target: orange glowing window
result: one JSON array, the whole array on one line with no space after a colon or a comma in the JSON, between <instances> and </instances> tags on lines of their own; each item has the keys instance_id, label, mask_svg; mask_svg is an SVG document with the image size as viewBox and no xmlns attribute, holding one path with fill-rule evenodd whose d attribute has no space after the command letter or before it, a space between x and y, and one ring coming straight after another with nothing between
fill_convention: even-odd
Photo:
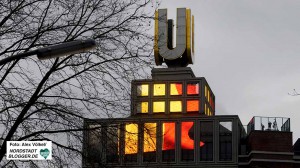
<instances>
[{"instance_id":1,"label":"orange glowing window","mask_svg":"<svg viewBox=\"0 0 300 168\"><path fill-rule=\"evenodd\" d=\"M184 149L194 149L194 133L193 126L194 122L182 122L181 125L181 148Z\"/></svg>"},{"instance_id":2,"label":"orange glowing window","mask_svg":"<svg viewBox=\"0 0 300 168\"><path fill-rule=\"evenodd\" d=\"M143 148L144 147L143 151L146 152L151 152L156 151L156 130L157 124L155 123L145 123L144 126L144 144Z\"/></svg>"},{"instance_id":3,"label":"orange glowing window","mask_svg":"<svg viewBox=\"0 0 300 168\"><path fill-rule=\"evenodd\" d=\"M137 113L148 113L148 102L140 102L138 103L137 104Z\"/></svg>"},{"instance_id":4,"label":"orange glowing window","mask_svg":"<svg viewBox=\"0 0 300 168\"><path fill-rule=\"evenodd\" d=\"M170 86L170 95L182 95L182 84L180 83L171 83Z\"/></svg>"},{"instance_id":5,"label":"orange glowing window","mask_svg":"<svg viewBox=\"0 0 300 168\"><path fill-rule=\"evenodd\" d=\"M194 160L194 133L194 126L193 128L194 122L182 122L181 125L181 160L184 161L190 161Z\"/></svg>"},{"instance_id":6,"label":"orange glowing window","mask_svg":"<svg viewBox=\"0 0 300 168\"><path fill-rule=\"evenodd\" d=\"M165 102L163 101L156 101L154 102L153 103L153 111L154 113L165 112Z\"/></svg>"},{"instance_id":7,"label":"orange glowing window","mask_svg":"<svg viewBox=\"0 0 300 168\"><path fill-rule=\"evenodd\" d=\"M164 96L165 94L165 84L154 84L153 87L153 95L156 96Z\"/></svg>"},{"instance_id":8,"label":"orange glowing window","mask_svg":"<svg viewBox=\"0 0 300 168\"><path fill-rule=\"evenodd\" d=\"M187 95L198 95L199 93L199 83L188 83L187 86Z\"/></svg>"},{"instance_id":9,"label":"orange glowing window","mask_svg":"<svg viewBox=\"0 0 300 168\"><path fill-rule=\"evenodd\" d=\"M147 84L140 84L142 85L137 85L137 96L148 96L149 94L149 85Z\"/></svg>"},{"instance_id":10,"label":"orange glowing window","mask_svg":"<svg viewBox=\"0 0 300 168\"><path fill-rule=\"evenodd\" d=\"M136 124L126 124L125 127L125 154L136 154L138 151L138 125Z\"/></svg>"},{"instance_id":11,"label":"orange glowing window","mask_svg":"<svg viewBox=\"0 0 300 168\"><path fill-rule=\"evenodd\" d=\"M175 123L163 123L163 135L162 140L163 146L162 144L163 151L168 150L176 149L175 148Z\"/></svg>"},{"instance_id":12,"label":"orange glowing window","mask_svg":"<svg viewBox=\"0 0 300 168\"><path fill-rule=\"evenodd\" d=\"M199 100L187 100L187 112L195 112L199 111Z\"/></svg>"},{"instance_id":13,"label":"orange glowing window","mask_svg":"<svg viewBox=\"0 0 300 168\"><path fill-rule=\"evenodd\" d=\"M181 112L182 110L182 101L170 101L170 112Z\"/></svg>"}]
</instances>

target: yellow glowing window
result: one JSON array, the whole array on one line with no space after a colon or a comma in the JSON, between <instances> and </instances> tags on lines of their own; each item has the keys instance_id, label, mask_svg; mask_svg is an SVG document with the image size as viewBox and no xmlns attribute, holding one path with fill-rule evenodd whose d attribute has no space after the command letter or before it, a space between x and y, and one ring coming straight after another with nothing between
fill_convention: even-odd
<instances>
[{"instance_id":1,"label":"yellow glowing window","mask_svg":"<svg viewBox=\"0 0 300 168\"><path fill-rule=\"evenodd\" d=\"M136 154L138 151L138 125L136 124L126 124L125 127L125 154Z\"/></svg>"},{"instance_id":2,"label":"yellow glowing window","mask_svg":"<svg viewBox=\"0 0 300 168\"><path fill-rule=\"evenodd\" d=\"M157 124L155 123L145 123L144 126L144 150L142 151L147 152L151 152L156 151L156 130Z\"/></svg>"},{"instance_id":3,"label":"yellow glowing window","mask_svg":"<svg viewBox=\"0 0 300 168\"><path fill-rule=\"evenodd\" d=\"M165 94L165 84L154 84L153 87L153 95L156 96L164 96Z\"/></svg>"},{"instance_id":4,"label":"yellow glowing window","mask_svg":"<svg viewBox=\"0 0 300 168\"><path fill-rule=\"evenodd\" d=\"M170 95L182 95L182 84L180 83L171 83L170 86Z\"/></svg>"},{"instance_id":5,"label":"yellow glowing window","mask_svg":"<svg viewBox=\"0 0 300 168\"><path fill-rule=\"evenodd\" d=\"M190 83L188 84L187 85L187 94L190 95L195 95L199 94L199 83Z\"/></svg>"},{"instance_id":6,"label":"yellow glowing window","mask_svg":"<svg viewBox=\"0 0 300 168\"><path fill-rule=\"evenodd\" d=\"M137 105L137 113L148 113L148 102L139 102Z\"/></svg>"},{"instance_id":7,"label":"yellow glowing window","mask_svg":"<svg viewBox=\"0 0 300 168\"><path fill-rule=\"evenodd\" d=\"M165 112L165 102L163 101L156 101L158 102L153 102L153 111L154 113L161 112Z\"/></svg>"},{"instance_id":8,"label":"yellow glowing window","mask_svg":"<svg viewBox=\"0 0 300 168\"><path fill-rule=\"evenodd\" d=\"M199 111L199 100L187 100L187 112L194 112Z\"/></svg>"},{"instance_id":9,"label":"yellow glowing window","mask_svg":"<svg viewBox=\"0 0 300 168\"><path fill-rule=\"evenodd\" d=\"M137 96L148 96L149 94L149 85L147 84L140 84L142 85L138 85L137 88Z\"/></svg>"},{"instance_id":10,"label":"yellow glowing window","mask_svg":"<svg viewBox=\"0 0 300 168\"><path fill-rule=\"evenodd\" d=\"M180 101L170 101L170 112L181 112L182 110L182 102Z\"/></svg>"},{"instance_id":11,"label":"yellow glowing window","mask_svg":"<svg viewBox=\"0 0 300 168\"><path fill-rule=\"evenodd\" d=\"M210 92L211 91L207 90L207 101L210 102Z\"/></svg>"}]
</instances>

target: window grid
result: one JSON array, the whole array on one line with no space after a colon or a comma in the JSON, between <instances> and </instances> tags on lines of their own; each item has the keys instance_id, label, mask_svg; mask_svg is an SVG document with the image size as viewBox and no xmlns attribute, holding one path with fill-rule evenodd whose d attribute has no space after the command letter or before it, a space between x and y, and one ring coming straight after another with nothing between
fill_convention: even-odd
<instances>
[{"instance_id":1,"label":"window grid","mask_svg":"<svg viewBox=\"0 0 300 168\"><path fill-rule=\"evenodd\" d=\"M201 80L191 80L189 81L170 81L157 83L151 82L153 81L143 83L139 82L139 83L134 84L135 87L147 85L148 87L148 96L139 96L133 97L133 102L138 102L142 101L144 103L139 106L136 105L132 108L134 109L133 113L136 114L138 113L143 114L166 113L167 114L176 112L186 113L195 112L202 113L211 117L214 113L214 96L206 82ZM157 110L153 103L160 100L165 100L164 106L164 110ZM170 107L173 101L181 101L181 103L178 103L177 107L173 107L175 108ZM189 99L199 100L199 106L197 107L195 102L193 103ZM192 92L188 90L189 85L193 89L195 94L189 94ZM208 103L202 103L201 100L203 100L202 95ZM187 107L194 103L193 108ZM163 107L161 103L159 108L162 109ZM201 95L201 88L203 88L203 93ZM146 102L148 102L148 109L147 107ZM175 110L177 108L180 110Z\"/></svg>"},{"instance_id":2,"label":"window grid","mask_svg":"<svg viewBox=\"0 0 300 168\"><path fill-rule=\"evenodd\" d=\"M218 161L232 161L233 156L234 156L232 147L233 139L237 133L233 131L234 118L227 120L214 122L214 119L210 120L205 119L187 120L183 120L179 119L170 121L171 120L164 119L156 121L148 121L138 125L138 121L128 121L106 125L104 136L111 136L112 131L116 135L111 138L116 138L115 145L121 145L120 150L124 152L119 152L119 147L114 148L115 152L112 151L116 158L110 158L106 157L111 153L105 153L105 159L116 159L114 160L102 160L102 162L117 164L124 164L121 160L125 159L125 163L136 164L142 163L146 164L149 162L159 162L157 156L162 156L160 161L164 162L175 163L176 157L175 150L179 149L182 154L182 148L190 149L194 150L194 152L180 157L177 162L185 162L187 161L192 162L197 160L197 162L211 162L215 160L215 156L219 155ZM129 154L136 154L129 152L126 153L126 149L128 136L132 136L144 138L142 139L135 138L131 143L135 144L140 149L134 149L136 153L137 155L139 150L142 155L142 160L136 160L137 157ZM187 130L191 130L195 131L195 134L185 131L184 135L188 135L189 139L198 139L197 141L192 143L192 147L187 146L183 147L182 140L182 132L185 122L186 124ZM105 147L104 152L111 148L108 144L109 139L106 139L104 144L100 143L98 147L102 148ZM149 139L150 137L156 140L149 142L146 143L153 146L145 150L145 139ZM220 136L219 141L214 142L214 136ZM218 145L219 150L213 150L215 143L220 145ZM93 136L92 131L88 131L89 138ZM145 154L145 152L154 152L152 156ZM142 132L138 130L142 124L144 129ZM195 128L192 127L190 123L195 124ZM171 137L166 141L167 135ZM135 127L132 131L129 127ZM144 133L148 130L148 136ZM178 131L176 125L180 126ZM222 152L222 150L227 150L226 152ZM99 125L103 125L102 123L98 123ZM97 134L101 134L102 130ZM121 142L125 140L125 144ZM158 141L161 145L157 145ZM218 133L214 131L219 130ZM220 153L213 153L218 151ZM206 149L203 148L207 145ZM175 144L179 142L177 146ZM200 150L196 150L197 147Z\"/></svg>"}]
</instances>

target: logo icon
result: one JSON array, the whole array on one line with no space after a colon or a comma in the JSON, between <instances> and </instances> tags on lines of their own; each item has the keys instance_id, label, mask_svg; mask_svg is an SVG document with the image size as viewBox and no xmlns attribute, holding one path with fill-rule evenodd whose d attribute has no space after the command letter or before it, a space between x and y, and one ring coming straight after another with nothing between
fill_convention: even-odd
<instances>
[{"instance_id":1,"label":"logo icon","mask_svg":"<svg viewBox=\"0 0 300 168\"><path fill-rule=\"evenodd\" d=\"M40 155L45 158L45 159L49 156L50 152L46 147L45 149L41 149L40 151Z\"/></svg>"}]
</instances>

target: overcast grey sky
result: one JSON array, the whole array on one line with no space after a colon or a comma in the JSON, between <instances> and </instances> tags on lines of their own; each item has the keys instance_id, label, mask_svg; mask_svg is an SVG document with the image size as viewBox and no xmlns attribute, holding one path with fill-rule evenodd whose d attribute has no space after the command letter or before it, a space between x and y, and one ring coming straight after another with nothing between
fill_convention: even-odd
<instances>
[{"instance_id":1,"label":"overcast grey sky","mask_svg":"<svg viewBox=\"0 0 300 168\"><path fill-rule=\"evenodd\" d=\"M300 92L300 1L292 0L180 0L162 0L161 8L168 8L168 18L176 19L176 8L183 7L190 8L195 18L195 64L191 66L196 76L206 78L216 97L216 115L231 114L238 115L245 126L253 116L291 117L291 127L294 134L294 142L300 135L300 96L291 96L287 93L292 93L294 88Z\"/></svg>"}]
</instances>

